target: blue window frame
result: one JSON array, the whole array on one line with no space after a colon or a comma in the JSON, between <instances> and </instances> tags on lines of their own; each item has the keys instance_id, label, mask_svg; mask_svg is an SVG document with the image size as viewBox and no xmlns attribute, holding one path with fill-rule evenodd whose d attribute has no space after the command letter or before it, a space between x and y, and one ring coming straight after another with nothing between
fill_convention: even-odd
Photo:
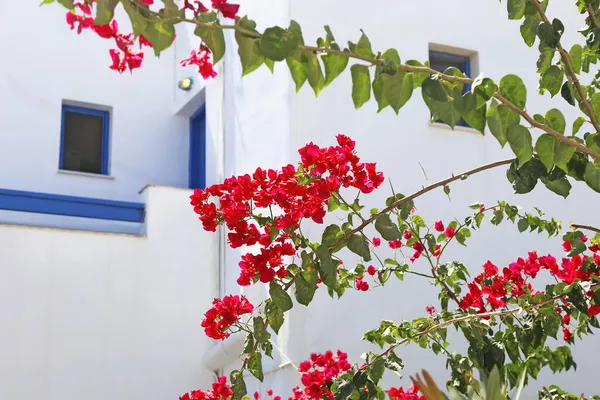
<instances>
[{"instance_id":1,"label":"blue window frame","mask_svg":"<svg viewBox=\"0 0 600 400\"><path fill-rule=\"evenodd\" d=\"M105 175L109 175L109 143L110 115L108 111L63 104L61 119L61 135L59 161L59 169Z\"/></svg>"},{"instance_id":2,"label":"blue window frame","mask_svg":"<svg viewBox=\"0 0 600 400\"><path fill-rule=\"evenodd\" d=\"M189 135L189 147L190 151L189 156L189 188L194 189L196 188L205 189L206 164L206 122L205 107L201 106L190 118Z\"/></svg>"},{"instance_id":3,"label":"blue window frame","mask_svg":"<svg viewBox=\"0 0 600 400\"><path fill-rule=\"evenodd\" d=\"M453 53L429 50L429 57L430 67L436 71L443 72L449 67L456 67L468 77L471 77L471 60L469 56L459 55ZM465 84L463 88L463 94L471 90L471 84ZM457 125L468 127L470 126L461 118Z\"/></svg>"}]
</instances>

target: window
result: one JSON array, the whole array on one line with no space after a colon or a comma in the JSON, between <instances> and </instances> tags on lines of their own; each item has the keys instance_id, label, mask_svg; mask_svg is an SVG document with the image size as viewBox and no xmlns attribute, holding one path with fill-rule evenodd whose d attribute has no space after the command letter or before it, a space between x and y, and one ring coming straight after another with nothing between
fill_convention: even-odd
<instances>
[{"instance_id":1,"label":"window","mask_svg":"<svg viewBox=\"0 0 600 400\"><path fill-rule=\"evenodd\" d=\"M439 51L429 50L429 57L430 67L436 71L443 72L449 67L455 67L469 77L471 77L471 57L469 56L462 55ZM461 118L457 125L468 127L469 125ZM464 93L470 90L470 85L464 85L463 92Z\"/></svg>"},{"instance_id":2,"label":"window","mask_svg":"<svg viewBox=\"0 0 600 400\"><path fill-rule=\"evenodd\" d=\"M62 106L62 119L60 153L59 169L73 171L96 174L108 175L108 153L109 131L109 111L66 105Z\"/></svg>"}]
</instances>

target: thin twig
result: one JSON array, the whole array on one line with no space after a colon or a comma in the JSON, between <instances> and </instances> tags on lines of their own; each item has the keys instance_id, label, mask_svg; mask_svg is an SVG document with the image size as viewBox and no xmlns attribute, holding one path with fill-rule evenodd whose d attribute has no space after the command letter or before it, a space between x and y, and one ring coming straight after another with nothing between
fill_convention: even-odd
<instances>
[{"instance_id":1,"label":"thin twig","mask_svg":"<svg viewBox=\"0 0 600 400\"><path fill-rule=\"evenodd\" d=\"M559 41L557 47L568 76L576 89L580 97L579 101L586 109L591 122L597 132L600 132L600 126L596 117L591 103L588 101L585 93L579 82L577 75L572 67L570 57ZM540 2L537 0L532 0L532 2L536 8L543 22L550 24L550 22L545 13Z\"/></svg>"},{"instance_id":2,"label":"thin twig","mask_svg":"<svg viewBox=\"0 0 600 400\"><path fill-rule=\"evenodd\" d=\"M350 231L329 248L330 250L334 249L354 233L357 233L376 220L378 216L389 212L395 208L400 206L426 193L460 179L464 176L470 176L486 170L512 163L515 159L508 159L486 164L481 166L438 182L423 188L420 190L408 196L394 202L376 214L367 219L358 226Z\"/></svg>"},{"instance_id":3,"label":"thin twig","mask_svg":"<svg viewBox=\"0 0 600 400\"><path fill-rule=\"evenodd\" d=\"M571 224L571 227L577 229L583 229L595 232L600 233L600 228L592 227L594 226L575 224Z\"/></svg>"}]
</instances>

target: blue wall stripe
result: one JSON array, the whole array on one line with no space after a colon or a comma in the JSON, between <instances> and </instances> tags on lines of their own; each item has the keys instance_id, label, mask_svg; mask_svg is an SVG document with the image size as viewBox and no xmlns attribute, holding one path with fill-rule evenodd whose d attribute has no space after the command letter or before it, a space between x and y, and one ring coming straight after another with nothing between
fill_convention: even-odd
<instances>
[{"instance_id":1,"label":"blue wall stripe","mask_svg":"<svg viewBox=\"0 0 600 400\"><path fill-rule=\"evenodd\" d=\"M190 149L189 156L189 188L194 189L199 188L204 190L205 182L206 169L205 165L206 161L206 121L205 106L203 105L190 117L189 128L189 145Z\"/></svg>"},{"instance_id":2,"label":"blue wall stripe","mask_svg":"<svg viewBox=\"0 0 600 400\"><path fill-rule=\"evenodd\" d=\"M143 203L128 202L80 197L22 191L4 189L0 189L0 210L5 210L36 213L91 218L99 219L140 223L144 221L145 207Z\"/></svg>"}]
</instances>

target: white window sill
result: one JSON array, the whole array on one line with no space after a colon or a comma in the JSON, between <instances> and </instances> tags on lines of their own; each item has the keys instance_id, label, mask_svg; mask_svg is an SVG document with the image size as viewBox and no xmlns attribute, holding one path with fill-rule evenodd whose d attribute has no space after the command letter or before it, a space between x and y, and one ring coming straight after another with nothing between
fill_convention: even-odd
<instances>
[{"instance_id":1,"label":"white window sill","mask_svg":"<svg viewBox=\"0 0 600 400\"><path fill-rule=\"evenodd\" d=\"M78 176L83 177L95 178L113 180L116 178L114 176L83 172L66 170L60 170L60 169L56 172L59 174Z\"/></svg>"},{"instance_id":2,"label":"white window sill","mask_svg":"<svg viewBox=\"0 0 600 400\"><path fill-rule=\"evenodd\" d=\"M482 136L484 135L479 131L471 127L468 127L456 125L454 128L454 131L459 131L471 133L475 133ZM430 121L429 124L430 127L443 129L452 131L453 129L448 125L444 123L440 122L434 122Z\"/></svg>"}]
</instances>

